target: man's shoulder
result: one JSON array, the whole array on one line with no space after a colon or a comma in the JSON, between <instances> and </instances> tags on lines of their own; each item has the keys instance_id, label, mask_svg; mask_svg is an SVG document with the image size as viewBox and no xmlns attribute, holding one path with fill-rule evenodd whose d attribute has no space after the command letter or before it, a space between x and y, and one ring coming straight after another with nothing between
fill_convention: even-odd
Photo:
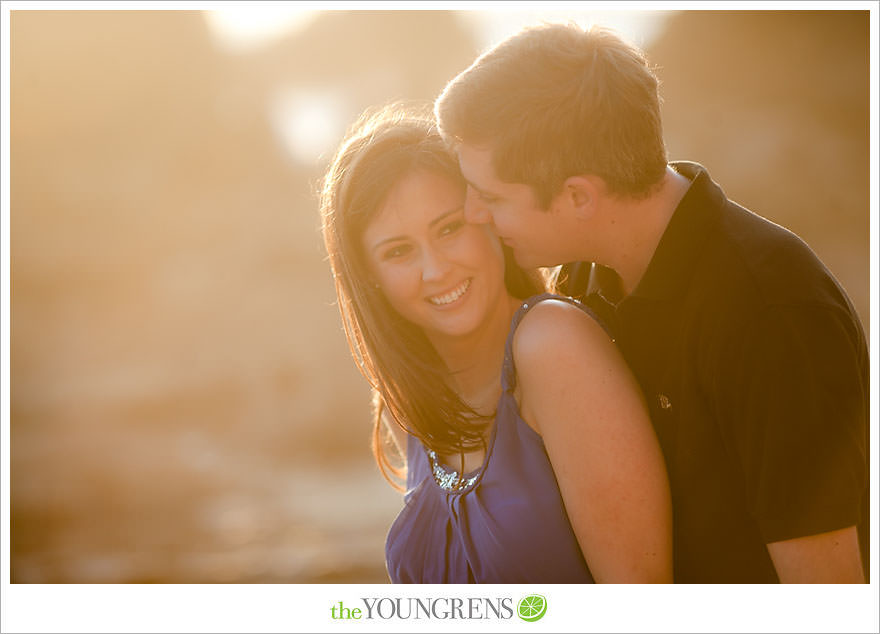
<instances>
[{"instance_id":1,"label":"man's shoulder","mask_svg":"<svg viewBox=\"0 0 880 634\"><path fill-rule=\"evenodd\" d=\"M830 271L807 243L793 232L730 199L699 164L688 164L685 169L696 186L689 213L692 218L704 216L710 219L701 225L700 239L689 242L698 255L690 260L682 301L676 309L683 323L687 321L691 336L718 343L738 333L748 332L774 316L799 323L816 321L822 323L831 318L844 324L853 337L863 336L859 319L847 294Z\"/></svg>"},{"instance_id":2,"label":"man's shoulder","mask_svg":"<svg viewBox=\"0 0 880 634\"><path fill-rule=\"evenodd\" d=\"M726 287L725 295L739 301L750 301L764 306L783 305L824 304L847 307L849 302L843 290L831 272L807 243L792 231L730 200L725 200L717 226L695 276L705 284Z\"/></svg>"},{"instance_id":3,"label":"man's shoulder","mask_svg":"<svg viewBox=\"0 0 880 634\"><path fill-rule=\"evenodd\" d=\"M755 281L771 284L778 280L765 275L771 270L784 279L801 275L807 270L823 275L829 272L808 245L793 232L728 197L719 183L714 181L705 167L697 163L681 161L672 164L677 171L692 180L692 186L687 198L689 224L707 228L707 233L697 246L707 256L705 264L763 274ZM709 221L697 222L696 217L708 217Z\"/></svg>"}]
</instances>

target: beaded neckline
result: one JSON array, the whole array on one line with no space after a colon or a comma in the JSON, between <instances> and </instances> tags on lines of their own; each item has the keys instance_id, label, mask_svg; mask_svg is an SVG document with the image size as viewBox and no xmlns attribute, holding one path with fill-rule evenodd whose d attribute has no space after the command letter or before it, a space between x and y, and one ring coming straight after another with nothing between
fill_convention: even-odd
<instances>
[{"instance_id":1,"label":"beaded neckline","mask_svg":"<svg viewBox=\"0 0 880 634\"><path fill-rule=\"evenodd\" d=\"M472 487L478 482L488 466L493 449L498 428L497 418L492 424L491 436L486 451L482 467L468 476L462 475L439 462L436 452L425 447L425 452L431 464L432 477L439 488L449 493L460 493ZM505 346L505 352L504 363L502 367L502 392L499 398L496 412L500 412L501 404L505 397L510 398L511 388L506 385L507 379L508 366L512 364L511 351L512 334L520 318L529 307L529 302L535 303L536 298L540 302L540 296L535 296L522 304L515 313L511 321L511 328Z\"/></svg>"},{"instance_id":2,"label":"beaded neckline","mask_svg":"<svg viewBox=\"0 0 880 634\"><path fill-rule=\"evenodd\" d=\"M427 454L431 462L433 478L439 487L444 490L450 492L457 492L462 491L472 486L478 480L480 472L476 472L473 476L465 478L459 475L457 471L449 469L440 463L434 450L428 450Z\"/></svg>"}]
</instances>

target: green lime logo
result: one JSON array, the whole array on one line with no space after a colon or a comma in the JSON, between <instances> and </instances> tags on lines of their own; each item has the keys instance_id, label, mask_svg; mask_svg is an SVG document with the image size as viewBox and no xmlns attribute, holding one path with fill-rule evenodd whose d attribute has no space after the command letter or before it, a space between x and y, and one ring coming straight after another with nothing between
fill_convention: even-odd
<instances>
[{"instance_id":1,"label":"green lime logo","mask_svg":"<svg viewBox=\"0 0 880 634\"><path fill-rule=\"evenodd\" d=\"M538 595L530 595L523 598L518 605L518 615L523 621L530 622L538 621L545 615L547 608L547 602L544 596Z\"/></svg>"}]
</instances>

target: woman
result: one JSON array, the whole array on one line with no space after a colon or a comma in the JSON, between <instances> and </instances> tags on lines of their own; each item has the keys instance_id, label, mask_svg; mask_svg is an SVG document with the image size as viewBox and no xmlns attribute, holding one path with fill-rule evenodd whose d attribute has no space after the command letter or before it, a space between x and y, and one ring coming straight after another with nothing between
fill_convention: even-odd
<instances>
[{"instance_id":1,"label":"woman","mask_svg":"<svg viewBox=\"0 0 880 634\"><path fill-rule=\"evenodd\" d=\"M346 334L356 363L375 391L374 454L385 476L393 471L381 433L387 427L405 461L407 491L403 509L389 531L386 546L387 569L393 582L450 583L477 582L671 582L671 507L662 457L639 390L613 342L589 310L570 299L544 294L538 279L517 268L489 227L465 223L463 208L466 190L455 158L444 145L430 118L389 110L362 119L344 141L326 175L322 195L323 230Z\"/></svg>"}]
</instances>

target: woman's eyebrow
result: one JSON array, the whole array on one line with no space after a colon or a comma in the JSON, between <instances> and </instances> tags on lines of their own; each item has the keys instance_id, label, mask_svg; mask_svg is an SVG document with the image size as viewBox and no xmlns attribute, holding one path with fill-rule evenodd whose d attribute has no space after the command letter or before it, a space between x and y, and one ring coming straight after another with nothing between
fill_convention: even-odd
<instances>
[{"instance_id":1,"label":"woman's eyebrow","mask_svg":"<svg viewBox=\"0 0 880 634\"><path fill-rule=\"evenodd\" d=\"M434 219L429 223L429 227L432 227L441 222L449 216L459 212L463 210L463 205L459 205L459 206L453 209L443 213Z\"/></svg>"},{"instance_id":2,"label":"woman's eyebrow","mask_svg":"<svg viewBox=\"0 0 880 634\"><path fill-rule=\"evenodd\" d=\"M437 224L441 222L448 217L464 210L463 205L460 205L455 208L448 211L444 212L429 222L429 227L433 228ZM372 246L372 250L374 251L383 245L390 242L405 240L406 236L394 236L385 238L377 242Z\"/></svg>"}]
</instances>

